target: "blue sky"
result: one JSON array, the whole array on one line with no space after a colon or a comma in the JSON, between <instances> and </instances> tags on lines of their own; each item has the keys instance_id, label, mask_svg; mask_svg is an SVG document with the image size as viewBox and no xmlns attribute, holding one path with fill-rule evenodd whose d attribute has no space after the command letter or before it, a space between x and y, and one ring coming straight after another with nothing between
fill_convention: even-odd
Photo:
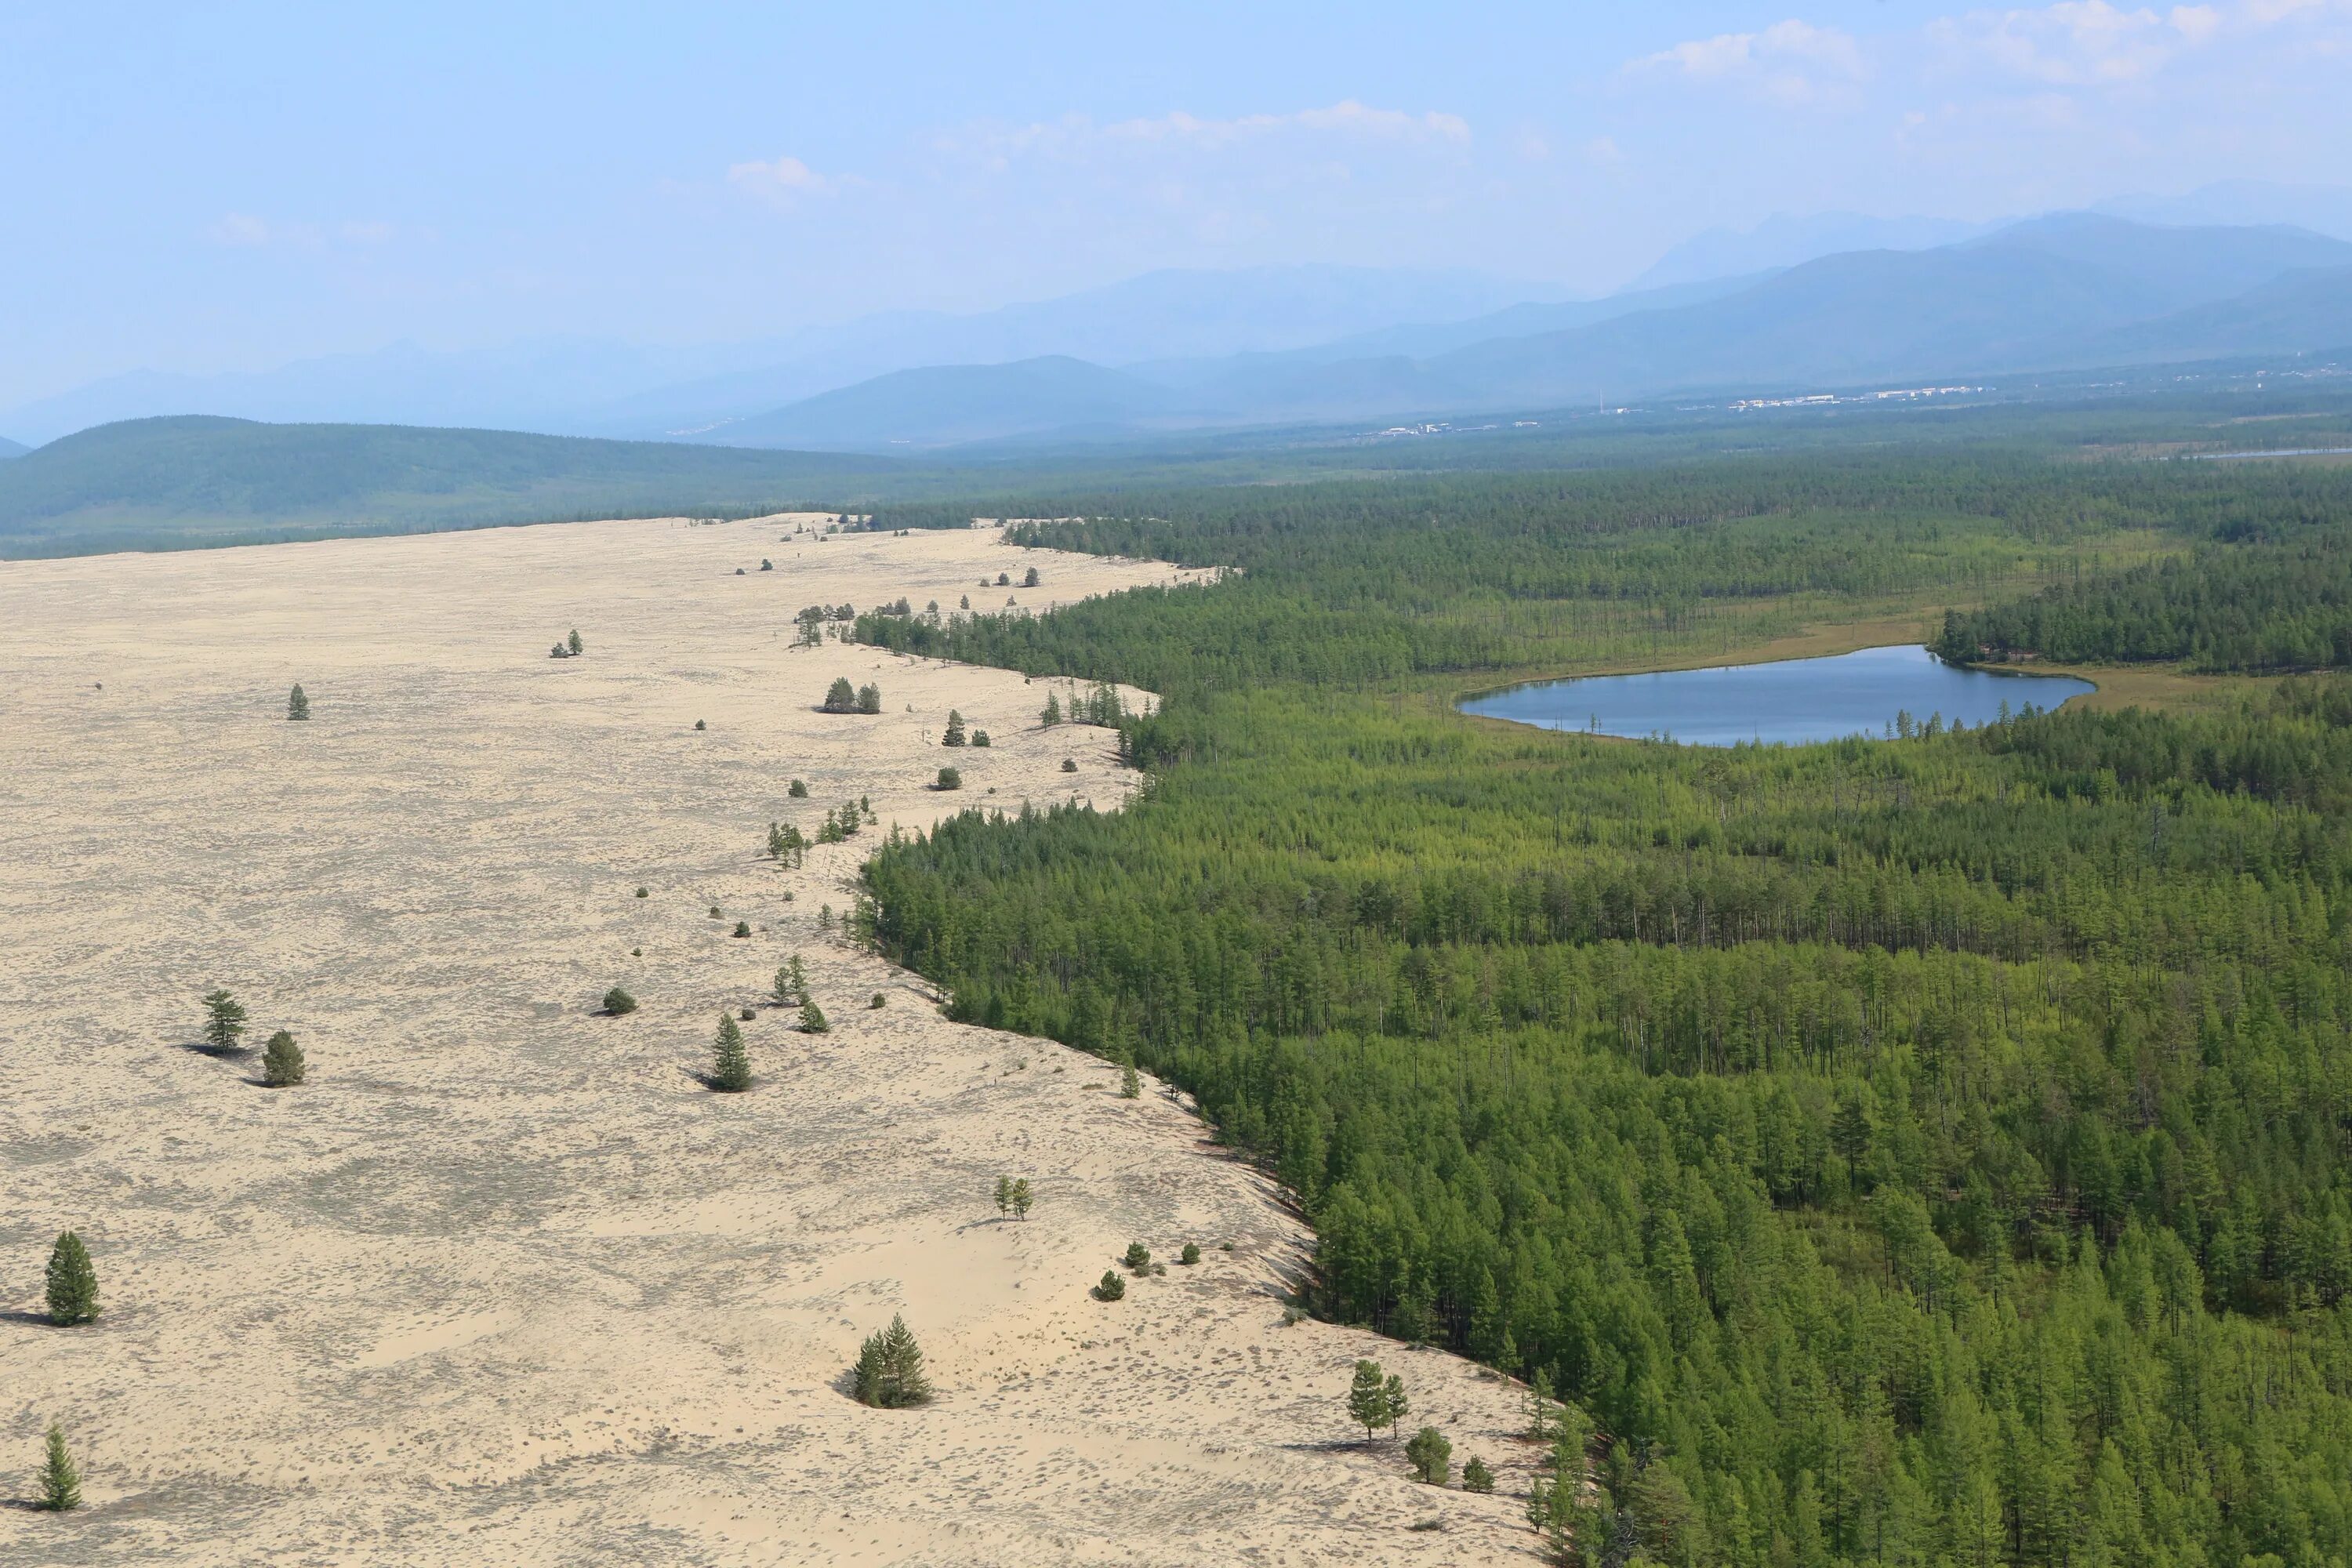
<instances>
[{"instance_id":1,"label":"blue sky","mask_svg":"<svg viewBox=\"0 0 2352 1568\"><path fill-rule=\"evenodd\" d=\"M1605 289L1699 228L1823 209L1979 218L2240 177L2336 184L2352 133L2352 0L2236 0L2148 8L2094 0L1985 9L1905 1L1623 5L19 5L1 58L0 406L124 368L240 369L404 339L456 348L562 332L665 342L738 339L894 307L971 309L1063 292L1153 268L1311 260L1469 268Z\"/></svg>"}]
</instances>

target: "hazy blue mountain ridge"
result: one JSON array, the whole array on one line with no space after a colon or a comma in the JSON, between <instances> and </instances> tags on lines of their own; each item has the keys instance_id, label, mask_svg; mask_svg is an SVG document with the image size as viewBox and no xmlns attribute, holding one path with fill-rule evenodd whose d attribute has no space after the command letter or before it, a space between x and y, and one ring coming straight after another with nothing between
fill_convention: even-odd
<instances>
[{"instance_id":1,"label":"hazy blue mountain ridge","mask_svg":"<svg viewBox=\"0 0 2352 1568\"><path fill-rule=\"evenodd\" d=\"M1433 352L1348 353L1346 343L1282 353L1139 364L1096 378L1094 401L1072 406L1082 372L1064 362L1045 393L1036 364L961 367L951 384L912 372L885 386L852 387L713 433L708 439L856 448L953 442L1119 423L1139 429L1264 424L1308 419L1433 417L1687 395L1768 395L1852 385L2083 368L2101 363L2306 351L2344 344L2352 245L2292 227L2166 228L2081 213L2030 221L1954 245L1917 251L1872 250L1825 257L1756 279L1625 297L1631 310L1580 305L1526 307L1423 331ZM1415 340L1407 328L1352 340L1364 348ZM1511 330L1567 321L1554 331Z\"/></svg>"}]
</instances>

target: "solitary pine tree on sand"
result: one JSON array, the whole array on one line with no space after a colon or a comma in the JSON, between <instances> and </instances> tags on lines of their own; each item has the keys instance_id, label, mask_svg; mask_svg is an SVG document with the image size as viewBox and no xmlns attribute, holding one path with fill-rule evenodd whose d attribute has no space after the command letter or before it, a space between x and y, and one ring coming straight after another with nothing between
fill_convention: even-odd
<instances>
[{"instance_id":1,"label":"solitary pine tree on sand","mask_svg":"<svg viewBox=\"0 0 2352 1568\"><path fill-rule=\"evenodd\" d=\"M86 1247L76 1232L68 1229L58 1237L47 1268L47 1302L51 1323L63 1327L90 1321L97 1316L99 1309L97 1279Z\"/></svg>"},{"instance_id":2,"label":"solitary pine tree on sand","mask_svg":"<svg viewBox=\"0 0 2352 1568\"><path fill-rule=\"evenodd\" d=\"M1365 1428L1368 1440L1381 1427L1392 1426L1394 1418L1389 1398L1389 1380L1385 1379L1380 1363L1369 1360L1358 1360L1347 1400L1348 1410L1352 1420Z\"/></svg>"},{"instance_id":3,"label":"solitary pine tree on sand","mask_svg":"<svg viewBox=\"0 0 2352 1568\"><path fill-rule=\"evenodd\" d=\"M739 1092L748 1089L751 1081L751 1074L743 1036L739 1025L732 1016L722 1013L714 1043L713 1066L709 1080L712 1088L726 1092Z\"/></svg>"},{"instance_id":4,"label":"solitary pine tree on sand","mask_svg":"<svg viewBox=\"0 0 2352 1568\"><path fill-rule=\"evenodd\" d=\"M60 1426L54 1419L47 1429L45 1459L41 1479L41 1509L60 1512L74 1510L81 1505L79 1473L68 1452Z\"/></svg>"},{"instance_id":5,"label":"solitary pine tree on sand","mask_svg":"<svg viewBox=\"0 0 2352 1568\"><path fill-rule=\"evenodd\" d=\"M304 1054L289 1032L280 1029L274 1033L266 1044L263 1059L264 1079L269 1087L289 1087L304 1083L307 1073Z\"/></svg>"},{"instance_id":6,"label":"solitary pine tree on sand","mask_svg":"<svg viewBox=\"0 0 2352 1568\"><path fill-rule=\"evenodd\" d=\"M213 1050L224 1052L234 1050L246 1026L247 1011L226 989L217 988L203 998L207 1016L204 1032L206 1043Z\"/></svg>"}]
</instances>

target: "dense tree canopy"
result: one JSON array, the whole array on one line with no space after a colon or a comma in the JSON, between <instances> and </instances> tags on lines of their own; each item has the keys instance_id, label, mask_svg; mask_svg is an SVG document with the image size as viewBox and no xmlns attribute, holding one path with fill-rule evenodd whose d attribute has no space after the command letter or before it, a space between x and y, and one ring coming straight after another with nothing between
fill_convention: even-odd
<instances>
[{"instance_id":1,"label":"dense tree canopy","mask_svg":"<svg viewBox=\"0 0 2352 1568\"><path fill-rule=\"evenodd\" d=\"M2192 546L2241 551L2352 517L2352 482L2322 474L1884 456L1753 468L1170 494L1142 514L1036 528L1033 539L1240 568L1219 585L1116 595L1036 617L869 617L866 639L1166 693L1158 713L1123 719L1122 746L1154 779L1128 812L971 813L887 847L867 868L872 931L887 951L950 986L955 1015L1131 1058L1196 1093L1223 1138L1265 1160L1298 1193L1318 1229L1320 1310L1545 1377L1591 1414L1612 1540L1680 1563L2341 1563L2352 1550L2352 978L2346 971L2352 691L2307 682L2201 717L2059 713L1896 742L1711 751L1470 724L1444 709L1459 676L1696 652L1782 627L1791 595L1972 594Z\"/></svg>"}]
</instances>

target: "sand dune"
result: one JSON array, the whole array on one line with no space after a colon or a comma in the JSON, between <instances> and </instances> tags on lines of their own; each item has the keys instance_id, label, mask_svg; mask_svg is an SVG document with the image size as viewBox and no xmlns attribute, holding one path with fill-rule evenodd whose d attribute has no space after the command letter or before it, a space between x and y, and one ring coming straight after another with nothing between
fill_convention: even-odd
<instances>
[{"instance_id":1,"label":"sand dune","mask_svg":"<svg viewBox=\"0 0 2352 1568\"><path fill-rule=\"evenodd\" d=\"M1015 674L790 643L803 604L1050 602L1177 576L1169 567L1021 552L983 532L784 542L791 519L711 526L633 522L0 565L0 1496L27 1497L42 1426L62 1419L85 1466L90 1507L67 1517L0 1508L0 1563L1475 1563L1529 1559L1517 1393L1455 1360L1282 1314L1305 1236L1262 1176L1203 1144L1198 1118L1159 1085L1120 1100L1114 1068L1055 1045L946 1024L918 982L824 932L877 834L964 805L1124 797L1109 731L1038 725L1046 689ZM1396 1446L1351 1438L1340 1401L1358 1354L1402 1373L1425 1419L1503 1470L1503 1492L1485 1499L1412 1483ZM314 1081L292 1091L257 1087L257 1060L197 1051L198 995L217 984L303 1044ZM901 1310L921 1338L940 1398L927 1409L871 1412L843 1393L858 1340ZM58 1331L35 1319L48 1242L70 1225L91 1244L106 1308L99 1324ZM766 828L866 796L881 824L784 873L762 855ZM721 1009L744 1008L757 1088L721 1097L697 1081ZM803 953L834 1032L805 1037L766 994L789 954ZM1104 1305L1087 1288L1137 1238L1171 1265ZM835 675L882 686L879 717L814 711ZM1040 1195L1026 1223L1000 1219L989 1194L999 1173L1030 1176ZM935 744L951 706L996 742L956 755ZM594 1011L615 983L643 1003L624 1018ZM924 788L943 761L962 768L961 795ZM586 656L551 660L548 646L576 626ZM981 587L1033 564L1040 589ZM299 679L316 716L282 717Z\"/></svg>"}]
</instances>

